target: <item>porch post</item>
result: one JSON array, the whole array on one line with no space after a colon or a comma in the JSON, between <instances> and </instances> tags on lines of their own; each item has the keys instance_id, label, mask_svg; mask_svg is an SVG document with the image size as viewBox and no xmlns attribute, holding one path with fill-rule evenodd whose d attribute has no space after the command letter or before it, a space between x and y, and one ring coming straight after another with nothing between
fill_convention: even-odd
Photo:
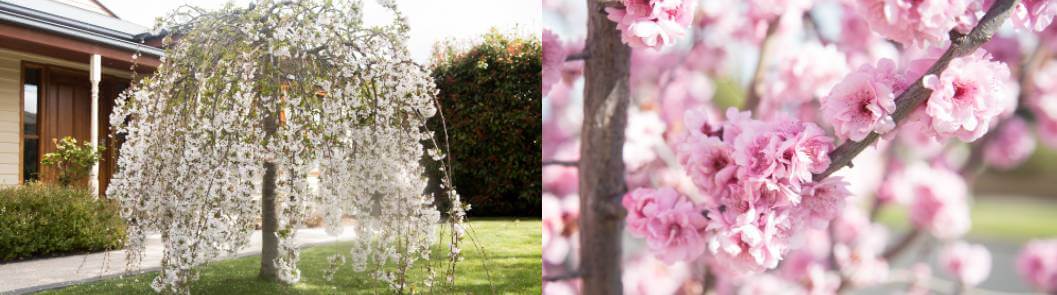
<instances>
[{"instance_id":1,"label":"porch post","mask_svg":"<svg viewBox=\"0 0 1057 295\"><path fill-rule=\"evenodd\" d=\"M101 56L97 54L92 54L91 59L90 75L91 83L91 123L90 140L93 150L98 148L99 142L99 84L101 80ZM100 168L99 161L96 161L91 170L89 177L89 187L96 195L100 194L99 170Z\"/></svg>"}]
</instances>

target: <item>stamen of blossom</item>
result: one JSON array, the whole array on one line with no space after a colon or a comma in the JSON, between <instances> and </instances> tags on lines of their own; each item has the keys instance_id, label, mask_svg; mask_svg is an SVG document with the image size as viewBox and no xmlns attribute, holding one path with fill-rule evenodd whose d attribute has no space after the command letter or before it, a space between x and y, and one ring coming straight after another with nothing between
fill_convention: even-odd
<instances>
[{"instance_id":1,"label":"stamen of blossom","mask_svg":"<svg viewBox=\"0 0 1057 295\"><path fill-rule=\"evenodd\" d=\"M687 29L693 20L696 5L696 1L672 0L622 0L623 7L605 7L609 19L617 23L617 28L622 32L621 36L622 42L633 48L660 48L676 42L687 34Z\"/></svg>"}]
</instances>

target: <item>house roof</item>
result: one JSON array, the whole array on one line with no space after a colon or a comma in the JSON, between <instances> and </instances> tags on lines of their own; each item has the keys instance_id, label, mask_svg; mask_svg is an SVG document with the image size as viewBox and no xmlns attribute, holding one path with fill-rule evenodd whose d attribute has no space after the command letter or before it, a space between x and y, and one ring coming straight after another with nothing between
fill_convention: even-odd
<instances>
[{"instance_id":1,"label":"house roof","mask_svg":"<svg viewBox=\"0 0 1057 295\"><path fill-rule=\"evenodd\" d=\"M122 49L141 52L145 54L161 57L164 53L161 49L142 44L144 40L158 37L151 35L148 28L121 19L57 1L43 0L0 0L0 21L12 23L17 25L50 32L69 37L103 44ZM100 5L103 10L107 9Z\"/></svg>"}]
</instances>

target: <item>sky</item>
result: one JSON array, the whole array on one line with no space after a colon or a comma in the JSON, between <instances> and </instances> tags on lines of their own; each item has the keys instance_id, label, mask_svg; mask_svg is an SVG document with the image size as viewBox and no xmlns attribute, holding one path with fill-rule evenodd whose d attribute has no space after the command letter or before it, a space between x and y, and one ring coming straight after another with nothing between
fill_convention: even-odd
<instances>
[{"instance_id":1,"label":"sky","mask_svg":"<svg viewBox=\"0 0 1057 295\"><path fill-rule=\"evenodd\" d=\"M400 9L409 20L411 28L409 45L413 58L419 63L427 63L435 42L448 39L465 40L474 40L494 26L502 31L537 35L541 32L542 20L542 8L539 0L396 0ZM206 8L218 8L223 6L228 0L186 0L152 1L146 6L142 0L98 0L120 18L149 28L153 26L155 17L163 16L169 11L186 4ZM366 5L364 16L367 23L378 23L388 21L392 17L372 0L363 0ZM244 6L249 0L234 0L235 5Z\"/></svg>"}]
</instances>

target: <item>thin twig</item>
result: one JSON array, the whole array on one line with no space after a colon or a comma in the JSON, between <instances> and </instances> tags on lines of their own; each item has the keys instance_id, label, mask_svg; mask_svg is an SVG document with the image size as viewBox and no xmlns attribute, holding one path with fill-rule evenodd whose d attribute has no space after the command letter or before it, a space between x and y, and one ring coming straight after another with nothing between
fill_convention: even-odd
<instances>
[{"instance_id":1,"label":"thin twig","mask_svg":"<svg viewBox=\"0 0 1057 295\"><path fill-rule=\"evenodd\" d=\"M583 273L578 270L574 270L563 274L544 276L542 280L549 282L557 281L561 281L575 279L582 277Z\"/></svg>"},{"instance_id":2,"label":"thin twig","mask_svg":"<svg viewBox=\"0 0 1057 295\"><path fill-rule=\"evenodd\" d=\"M544 166L548 166L555 165L559 166L576 167L579 165L578 161L570 161L550 160L546 160L542 162L543 167Z\"/></svg>"},{"instance_id":3,"label":"thin twig","mask_svg":"<svg viewBox=\"0 0 1057 295\"><path fill-rule=\"evenodd\" d=\"M759 54L752 78L747 88L747 95L744 110L755 111L760 102L760 97L757 90L757 86L763 78L764 68L766 65L767 50L778 25L776 20L769 21L767 30L759 48Z\"/></svg>"},{"instance_id":4,"label":"thin twig","mask_svg":"<svg viewBox=\"0 0 1057 295\"><path fill-rule=\"evenodd\" d=\"M580 51L582 52L575 53L567 56L565 60L567 62L571 61L584 60L588 59L591 55L586 51Z\"/></svg>"},{"instance_id":5,"label":"thin twig","mask_svg":"<svg viewBox=\"0 0 1057 295\"><path fill-rule=\"evenodd\" d=\"M955 31L951 31L951 45L944 53L928 70L924 75L920 77L896 98L897 109L892 115L893 120L898 124L906 118L929 97L932 91L923 87L922 78L928 75L939 75L944 71L952 59L968 55L988 41L1009 15L1014 7L1021 0L1005 0L994 3L976 27L967 35L963 35ZM850 163L852 159L867 147L871 145L879 138L879 134L872 132L864 140L857 142L849 140L829 153L831 164L825 171L814 175L813 180L820 181Z\"/></svg>"},{"instance_id":6,"label":"thin twig","mask_svg":"<svg viewBox=\"0 0 1057 295\"><path fill-rule=\"evenodd\" d=\"M917 237L921 235L920 231L916 229L912 229L905 234L901 239L892 246L883 252L882 257L887 261L891 260L900 254L908 248L913 242Z\"/></svg>"}]
</instances>

